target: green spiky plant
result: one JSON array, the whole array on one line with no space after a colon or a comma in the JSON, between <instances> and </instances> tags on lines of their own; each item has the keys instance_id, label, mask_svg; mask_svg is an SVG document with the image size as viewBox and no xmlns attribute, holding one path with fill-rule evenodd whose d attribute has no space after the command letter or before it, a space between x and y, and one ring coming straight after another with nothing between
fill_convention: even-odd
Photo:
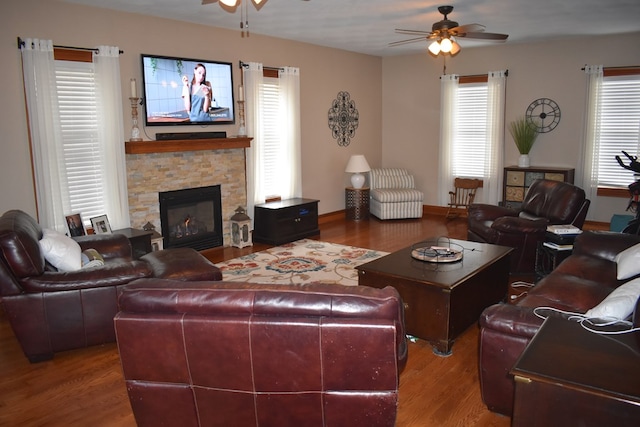
<instances>
[{"instance_id":1,"label":"green spiky plant","mask_svg":"<svg viewBox=\"0 0 640 427\"><path fill-rule=\"evenodd\" d=\"M512 136L520 154L529 154L529 153L537 138L539 133L538 133L536 125L522 116L509 123L509 130Z\"/></svg>"}]
</instances>

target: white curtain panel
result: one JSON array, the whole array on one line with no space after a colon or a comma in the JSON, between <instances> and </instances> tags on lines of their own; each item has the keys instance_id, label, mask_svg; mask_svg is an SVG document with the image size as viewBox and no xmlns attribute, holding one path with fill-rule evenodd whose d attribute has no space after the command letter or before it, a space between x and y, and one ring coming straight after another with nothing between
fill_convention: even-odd
<instances>
[{"instance_id":1,"label":"white curtain panel","mask_svg":"<svg viewBox=\"0 0 640 427\"><path fill-rule=\"evenodd\" d=\"M302 193L301 160L300 114L300 72L298 68L289 67L285 67L279 71L280 101L280 105L283 110L281 128L283 132L283 144L286 148L283 152L284 163L288 167L283 168L282 184L283 188L282 194L283 198L301 197Z\"/></svg>"},{"instance_id":2,"label":"white curtain panel","mask_svg":"<svg viewBox=\"0 0 640 427\"><path fill-rule=\"evenodd\" d=\"M61 190L65 181L63 176L64 172L57 159L61 158L62 140L58 111L55 78L55 65L52 41L26 38L25 43L21 48L23 67L23 75L28 115L28 122L32 147L32 160L34 173L38 220L42 227L53 229L62 232L66 230Z\"/></svg>"},{"instance_id":3,"label":"white curtain panel","mask_svg":"<svg viewBox=\"0 0 640 427\"><path fill-rule=\"evenodd\" d=\"M245 98L245 117L247 134L252 136L253 138L250 148L246 149L246 169L247 191L247 210L252 220L252 229L253 227L253 218L254 206L264 201L264 191L261 186L261 180L255 178L262 176L261 166L262 162L261 156L263 141L261 137L262 133L262 127L260 117L260 113L262 109L261 87L264 81L263 72L263 66L261 63L249 62L246 67L243 67L243 75Z\"/></svg>"},{"instance_id":4,"label":"white curtain panel","mask_svg":"<svg viewBox=\"0 0 640 427\"><path fill-rule=\"evenodd\" d=\"M456 104L459 76L454 74L445 75L441 75L441 111L440 134L439 172L438 177L438 201L440 206L447 206L450 197L449 191L453 184L454 180L452 164L452 157L453 143L455 135Z\"/></svg>"},{"instance_id":5,"label":"white curtain panel","mask_svg":"<svg viewBox=\"0 0 640 427\"><path fill-rule=\"evenodd\" d=\"M599 152L600 130L600 120L601 90L603 82L603 65L588 65L584 67L587 78L587 93L585 109L585 126L583 132L584 138L582 154L583 159L583 168L582 187L585 191L587 198L591 200L591 207L590 212L596 212L597 198L597 175L599 164L598 154Z\"/></svg>"},{"instance_id":6,"label":"white curtain panel","mask_svg":"<svg viewBox=\"0 0 640 427\"><path fill-rule=\"evenodd\" d=\"M482 194L484 203L497 204L501 200L502 194L502 184L504 157L504 143L506 80L507 75L506 71L495 71L488 73L487 110L487 139L485 157L485 168L484 172Z\"/></svg>"},{"instance_id":7,"label":"white curtain panel","mask_svg":"<svg viewBox=\"0 0 640 427\"><path fill-rule=\"evenodd\" d=\"M119 47L99 46L93 56L95 69L97 112L102 122L99 128L100 135L99 139L102 150L104 192L105 208L112 228L117 229L130 227L127 181L126 160L124 146L125 137L124 133L122 96L119 60Z\"/></svg>"}]
</instances>

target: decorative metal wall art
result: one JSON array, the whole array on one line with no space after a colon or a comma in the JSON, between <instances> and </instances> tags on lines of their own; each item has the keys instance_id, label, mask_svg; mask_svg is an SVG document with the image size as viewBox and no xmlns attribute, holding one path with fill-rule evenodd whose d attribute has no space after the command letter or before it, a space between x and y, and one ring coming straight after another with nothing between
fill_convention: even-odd
<instances>
[{"instance_id":1,"label":"decorative metal wall art","mask_svg":"<svg viewBox=\"0 0 640 427\"><path fill-rule=\"evenodd\" d=\"M349 146L350 140L354 135L359 123L359 114L354 101L350 99L350 94L344 90L338 93L337 98L333 101L328 113L328 125L332 132L333 138L338 140L338 146Z\"/></svg>"}]
</instances>

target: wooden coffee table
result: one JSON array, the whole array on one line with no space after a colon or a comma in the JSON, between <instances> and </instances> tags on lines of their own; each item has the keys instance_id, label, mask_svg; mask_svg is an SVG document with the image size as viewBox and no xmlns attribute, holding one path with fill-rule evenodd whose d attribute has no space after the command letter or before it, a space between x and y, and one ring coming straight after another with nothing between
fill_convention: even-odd
<instances>
[{"instance_id":1,"label":"wooden coffee table","mask_svg":"<svg viewBox=\"0 0 640 427\"><path fill-rule=\"evenodd\" d=\"M416 260L411 255L412 247L408 247L357 267L360 285L382 288L388 286L396 287L405 305L405 318L407 334L429 341L437 355L449 355L455 339L471 325L477 321L483 309L504 299L507 294L510 262L509 257L512 248L495 245L450 239L453 249L464 248L463 260L452 263L435 263Z\"/></svg>"}]
</instances>

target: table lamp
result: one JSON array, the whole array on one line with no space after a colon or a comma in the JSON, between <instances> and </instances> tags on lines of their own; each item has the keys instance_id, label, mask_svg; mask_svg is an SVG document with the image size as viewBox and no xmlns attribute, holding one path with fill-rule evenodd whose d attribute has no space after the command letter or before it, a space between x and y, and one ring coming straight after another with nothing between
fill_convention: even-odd
<instances>
[{"instance_id":1,"label":"table lamp","mask_svg":"<svg viewBox=\"0 0 640 427\"><path fill-rule=\"evenodd\" d=\"M353 173L351 179L352 187L358 189L363 187L365 180L363 173L371 170L371 169L364 155L352 155L350 158L345 170L345 172L349 173Z\"/></svg>"}]
</instances>

